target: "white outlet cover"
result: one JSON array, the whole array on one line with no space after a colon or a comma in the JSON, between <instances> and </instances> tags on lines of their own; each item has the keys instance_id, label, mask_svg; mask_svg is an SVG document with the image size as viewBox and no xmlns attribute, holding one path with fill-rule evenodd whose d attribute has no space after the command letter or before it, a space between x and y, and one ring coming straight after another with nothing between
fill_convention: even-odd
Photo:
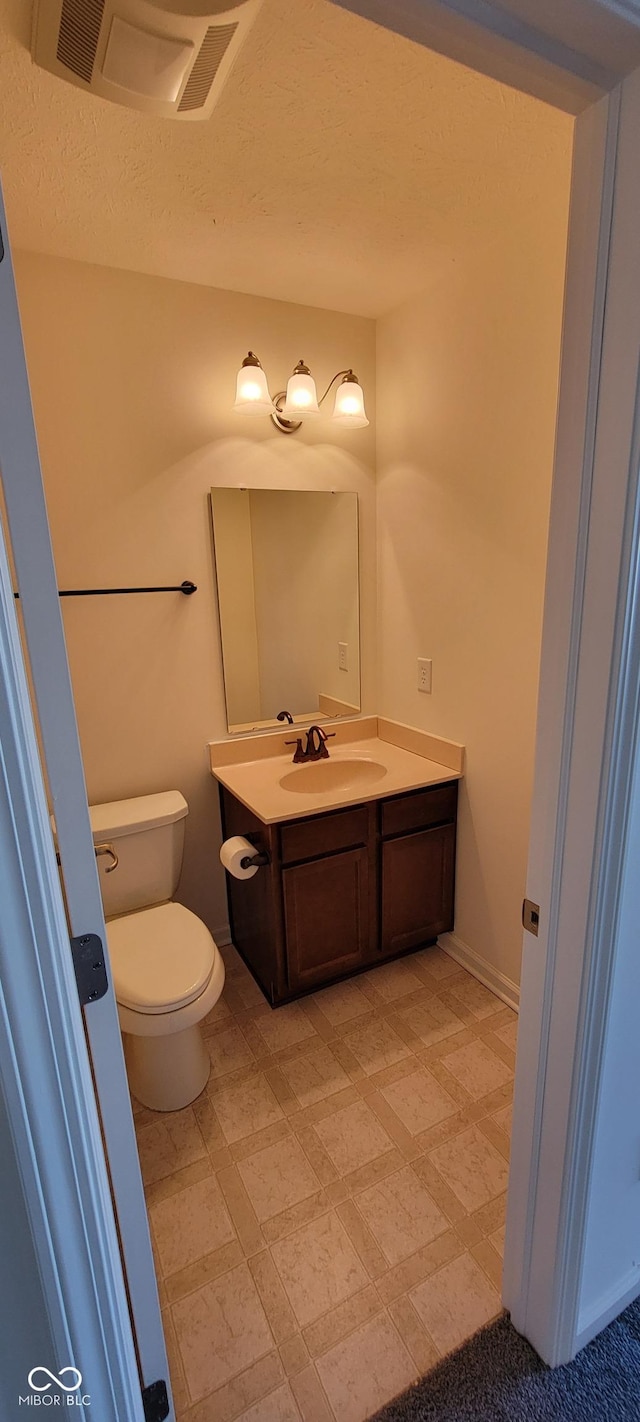
<instances>
[{"instance_id":1,"label":"white outlet cover","mask_svg":"<svg viewBox=\"0 0 640 1422\"><path fill-rule=\"evenodd\" d=\"M418 658L418 681L417 685L420 692L430 693L432 689L432 659Z\"/></svg>"}]
</instances>

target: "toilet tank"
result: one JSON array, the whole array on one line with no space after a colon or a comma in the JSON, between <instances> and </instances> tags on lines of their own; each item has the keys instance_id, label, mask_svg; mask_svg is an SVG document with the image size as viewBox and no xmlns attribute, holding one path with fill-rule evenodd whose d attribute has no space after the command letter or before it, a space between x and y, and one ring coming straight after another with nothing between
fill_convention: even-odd
<instances>
[{"instance_id":1,"label":"toilet tank","mask_svg":"<svg viewBox=\"0 0 640 1422\"><path fill-rule=\"evenodd\" d=\"M111 859L106 855L97 858L105 918L168 901L176 891L182 862L185 821L189 806L179 791L166 792L90 806L90 816L94 844L107 843L112 845L118 857L118 865L113 871L107 872Z\"/></svg>"}]
</instances>

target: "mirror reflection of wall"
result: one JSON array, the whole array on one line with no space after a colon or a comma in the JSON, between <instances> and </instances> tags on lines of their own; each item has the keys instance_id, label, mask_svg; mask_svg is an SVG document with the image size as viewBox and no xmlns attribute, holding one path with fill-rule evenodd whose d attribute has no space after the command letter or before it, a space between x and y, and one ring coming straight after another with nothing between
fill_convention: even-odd
<instances>
[{"instance_id":1,"label":"mirror reflection of wall","mask_svg":"<svg viewBox=\"0 0 640 1422\"><path fill-rule=\"evenodd\" d=\"M301 719L357 714L360 709L359 590L358 561L358 505L356 493L217 488L210 490L228 727L231 732L277 723L278 713L284 710Z\"/></svg>"}]
</instances>

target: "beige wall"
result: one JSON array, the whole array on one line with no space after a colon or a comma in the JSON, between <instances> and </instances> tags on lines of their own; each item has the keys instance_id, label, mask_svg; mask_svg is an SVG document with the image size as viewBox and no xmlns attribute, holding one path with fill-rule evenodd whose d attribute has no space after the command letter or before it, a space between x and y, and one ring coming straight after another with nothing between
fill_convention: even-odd
<instances>
[{"instance_id":1,"label":"beige wall","mask_svg":"<svg viewBox=\"0 0 640 1422\"><path fill-rule=\"evenodd\" d=\"M196 581L198 594L64 600L64 617L90 801L98 801L176 786L191 805L180 897L215 929L227 920L223 878L217 859L219 840L217 789L207 769L205 741L226 735L226 726L207 494L212 484L356 490L360 497L362 553L363 708L374 711L375 575L375 490L373 430L336 433L319 421L291 438L277 433L268 421L244 420L231 412L238 364L250 346L262 357L273 391L282 387L295 362L304 354L323 389L335 371L352 363L358 371L374 413L374 324L368 320L21 252L16 260L20 304L59 582L62 588Z\"/></svg>"},{"instance_id":2,"label":"beige wall","mask_svg":"<svg viewBox=\"0 0 640 1422\"><path fill-rule=\"evenodd\" d=\"M554 163L546 204L531 209L526 226L513 226L469 263L452 265L448 277L378 323L378 356L379 712L466 744L467 772L461 789L455 936L511 982L518 982L522 934L520 918L527 857L544 580L560 342L570 154L568 133L565 163ZM417 657L433 658L433 694L417 691Z\"/></svg>"}]
</instances>

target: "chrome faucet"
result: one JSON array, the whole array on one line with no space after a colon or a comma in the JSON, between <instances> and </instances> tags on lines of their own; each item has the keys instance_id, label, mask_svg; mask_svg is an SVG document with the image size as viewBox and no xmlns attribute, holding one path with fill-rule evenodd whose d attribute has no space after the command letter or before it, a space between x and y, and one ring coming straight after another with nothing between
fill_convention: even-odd
<instances>
[{"instance_id":1,"label":"chrome faucet","mask_svg":"<svg viewBox=\"0 0 640 1422\"><path fill-rule=\"evenodd\" d=\"M326 745L327 738L334 737L336 733L326 733L321 726L313 724L306 733L306 744L303 750L301 737L285 742L285 745L296 745L293 760L296 764L316 761L320 759L329 758L329 752Z\"/></svg>"}]
</instances>

